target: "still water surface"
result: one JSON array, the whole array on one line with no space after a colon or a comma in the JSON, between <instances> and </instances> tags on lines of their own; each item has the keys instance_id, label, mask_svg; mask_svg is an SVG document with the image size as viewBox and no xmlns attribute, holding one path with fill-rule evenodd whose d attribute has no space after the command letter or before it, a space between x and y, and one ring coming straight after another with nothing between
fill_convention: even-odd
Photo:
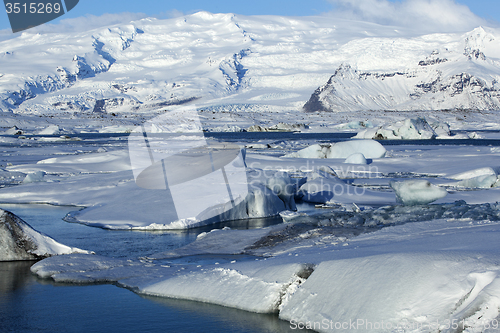
<instances>
[{"instance_id":1,"label":"still water surface","mask_svg":"<svg viewBox=\"0 0 500 333\"><path fill-rule=\"evenodd\" d=\"M0 332L256 332L293 332L287 322L279 320L278 315L263 315L204 303L155 297L140 296L128 290L111 285L79 285L57 284L48 280L40 279L30 273L29 268L35 262L0 262ZM125 258L133 258L179 247L194 241L199 233L210 229L203 228L186 231L154 232L113 231L65 222L62 219L68 211L78 209L74 207L58 207L46 205L38 205L0 204L0 208L11 211L29 223L36 229L51 236L64 244L94 251L100 255ZM214 226L218 228L228 225L234 228L253 228L278 223L280 219L259 219L261 220L242 221Z\"/></svg>"}]
</instances>

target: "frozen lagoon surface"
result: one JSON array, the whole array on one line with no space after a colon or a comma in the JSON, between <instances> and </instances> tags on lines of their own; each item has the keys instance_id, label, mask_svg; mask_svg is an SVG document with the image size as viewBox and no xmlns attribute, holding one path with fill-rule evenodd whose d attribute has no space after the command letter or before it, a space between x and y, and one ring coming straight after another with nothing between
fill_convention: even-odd
<instances>
[{"instance_id":1,"label":"frozen lagoon surface","mask_svg":"<svg viewBox=\"0 0 500 333\"><path fill-rule=\"evenodd\" d=\"M95 251L97 255L74 255L53 257L39 262L32 268L48 285L42 286L24 271L29 286L74 292L70 300L93 298L99 304L117 305L121 297L143 303L144 297L166 296L169 304L204 304L177 300L181 298L223 305L258 313L279 313L280 322L274 314L269 331L279 331L303 324L320 331L336 331L336 325L355 322L357 331L399 331L408 332L453 331L452 324L462 325L464 332L481 332L493 327L498 319L500 287L497 277L500 261L498 246L499 216L497 187L482 188L469 185L484 184L484 176L497 175L500 160L497 140L468 140L464 142L425 142L383 143L387 150L386 157L370 160L368 165L345 165L345 159L293 159L280 157L316 143L337 141L330 137L322 140L297 136L295 141L270 136L251 139L233 134L235 141L265 143L267 148L247 150L247 165L252 168L266 167L293 175L304 199L315 198L306 205L299 205L299 212L285 211L281 213L287 224L244 222L261 228L238 227L236 222L190 230L149 233L126 230L108 230L63 222L56 229L52 223L43 224L38 211L32 217L20 206L18 214L34 227L67 245ZM128 182L123 140L115 138L57 144L24 145L19 150L17 138L5 138L4 159L13 164L2 171L0 201L8 203L43 202L64 205L93 206L92 188L84 184L96 184L108 195ZM448 195L429 205L407 208L398 205L388 182L415 178L424 180L448 190ZM28 173L45 171L41 182L20 184ZM50 302L55 293L51 292L32 304L31 310L40 313L43 302ZM112 283L134 290L140 297L124 289L106 285L70 286L74 283ZM100 201L100 214L111 214L112 210ZM321 191L314 192L312 185L323 179ZM27 287L22 290L27 299L35 291ZM258 323L247 324L259 331L267 330ZM89 219L81 223L97 226L100 222ZM53 163L35 163L56 157ZM98 154L100 163L89 163ZM314 203L326 208L311 209ZM144 301L145 309L154 305ZM348 192L360 188L363 192Z\"/></svg>"}]
</instances>

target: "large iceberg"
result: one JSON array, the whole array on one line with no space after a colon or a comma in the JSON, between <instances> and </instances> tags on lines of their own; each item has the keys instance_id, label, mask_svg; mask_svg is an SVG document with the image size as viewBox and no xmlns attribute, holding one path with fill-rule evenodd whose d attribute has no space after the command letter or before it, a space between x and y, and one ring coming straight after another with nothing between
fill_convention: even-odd
<instances>
[{"instance_id":1,"label":"large iceberg","mask_svg":"<svg viewBox=\"0 0 500 333\"><path fill-rule=\"evenodd\" d=\"M351 140L347 141L339 142L332 144L315 144L303 149L285 156L286 157L311 158L340 158L345 159L354 154L357 153L363 154L364 157L368 159L381 158L385 156L386 150L380 143L374 140Z\"/></svg>"},{"instance_id":2,"label":"large iceberg","mask_svg":"<svg viewBox=\"0 0 500 333\"><path fill-rule=\"evenodd\" d=\"M53 239L36 231L27 223L12 213L4 210L0 210L0 261L31 260L35 260L54 255L77 253L89 253L80 249L71 247L58 243Z\"/></svg>"},{"instance_id":3,"label":"large iceberg","mask_svg":"<svg viewBox=\"0 0 500 333\"><path fill-rule=\"evenodd\" d=\"M450 129L448 124L435 121L430 123L424 118L410 118L393 123L383 125L376 128L369 128L361 131L353 138L360 139L387 139L414 140L442 138L450 138Z\"/></svg>"}]
</instances>

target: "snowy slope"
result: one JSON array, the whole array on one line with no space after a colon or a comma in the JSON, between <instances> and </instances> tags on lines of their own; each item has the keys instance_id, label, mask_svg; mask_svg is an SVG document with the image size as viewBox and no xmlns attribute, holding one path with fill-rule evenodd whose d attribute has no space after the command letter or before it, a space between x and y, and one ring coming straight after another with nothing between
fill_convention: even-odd
<instances>
[{"instance_id":1,"label":"snowy slope","mask_svg":"<svg viewBox=\"0 0 500 333\"><path fill-rule=\"evenodd\" d=\"M340 66L330 78L327 83L316 90L304 107L307 111L410 110L500 110L500 86L498 82L500 75L500 39L497 31L480 27L458 38L449 38L452 36L424 36L417 39L392 41L387 39L379 41L367 54L375 53L375 58L385 50L389 61L396 64L401 55L392 61L394 56L390 50L399 47L406 51L410 51L410 45L427 46L441 38L441 43L435 44L436 48L424 57L415 58L409 66L401 66L398 70L376 69L361 69L360 63L346 63Z\"/></svg>"},{"instance_id":2,"label":"snowy slope","mask_svg":"<svg viewBox=\"0 0 500 333\"><path fill-rule=\"evenodd\" d=\"M15 38L0 42L0 110L19 113L49 115L56 113L72 117L74 113L97 113L144 112L196 100L198 106L218 105L217 111L231 109L230 105L246 103L245 108L259 110L257 105L273 105L299 111L311 94L334 73L329 82L313 95L321 104L308 103L307 110L322 109L444 109L452 108L493 109L498 108L498 79L500 74L498 30L480 27L470 33L440 34L416 36L414 32L368 23L319 17L297 18L266 16L247 17L231 14L200 13L167 20L147 19L81 32L39 34L28 31ZM269 107L259 109L267 112Z\"/></svg>"}]
</instances>

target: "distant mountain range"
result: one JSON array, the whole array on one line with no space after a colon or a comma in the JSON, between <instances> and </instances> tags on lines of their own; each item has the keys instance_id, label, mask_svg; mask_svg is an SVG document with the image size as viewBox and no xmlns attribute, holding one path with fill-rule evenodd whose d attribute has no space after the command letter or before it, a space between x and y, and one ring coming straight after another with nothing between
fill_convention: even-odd
<instances>
[{"instance_id":1,"label":"distant mountain range","mask_svg":"<svg viewBox=\"0 0 500 333\"><path fill-rule=\"evenodd\" d=\"M144 112L195 101L200 106L217 105L219 111L224 105L245 104L250 108L256 105L273 105L297 110L316 111L397 110L499 110L500 104L500 30L480 27L466 33L420 35L416 32L368 23L317 17L296 18L272 16L247 17L230 14L200 13L167 20L147 19L82 32L38 34L28 31L15 38L0 42L0 110L31 114Z\"/></svg>"},{"instance_id":2,"label":"distant mountain range","mask_svg":"<svg viewBox=\"0 0 500 333\"><path fill-rule=\"evenodd\" d=\"M364 71L355 69L348 64L341 65L330 78L327 83L318 88L304 106L305 111L347 111L372 110L500 110L500 62L493 57L500 55L500 38L480 27L463 36L463 43L444 44L432 52L428 56L402 71Z\"/></svg>"}]
</instances>

